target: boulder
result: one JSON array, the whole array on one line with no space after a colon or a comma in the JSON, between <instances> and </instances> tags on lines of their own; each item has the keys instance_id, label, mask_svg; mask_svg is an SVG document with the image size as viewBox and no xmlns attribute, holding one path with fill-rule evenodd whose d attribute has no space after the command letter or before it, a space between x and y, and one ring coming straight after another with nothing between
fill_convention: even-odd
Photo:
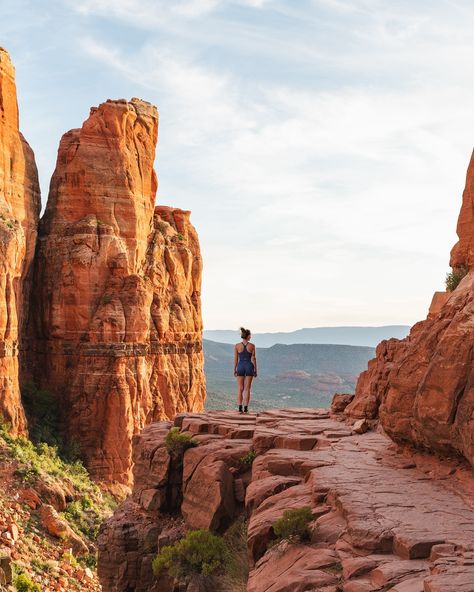
<instances>
[{"instance_id":1,"label":"boulder","mask_svg":"<svg viewBox=\"0 0 474 592\"><path fill-rule=\"evenodd\" d=\"M354 399L354 394L348 394L336 393L333 397L331 404L331 411L334 413L342 413L346 408Z\"/></svg>"},{"instance_id":2,"label":"boulder","mask_svg":"<svg viewBox=\"0 0 474 592\"><path fill-rule=\"evenodd\" d=\"M65 548L71 548L74 555L82 555L86 554L90 551L82 538L75 533L65 520L62 519L51 505L45 504L40 507L40 518L43 526L50 535L63 541Z\"/></svg>"}]
</instances>

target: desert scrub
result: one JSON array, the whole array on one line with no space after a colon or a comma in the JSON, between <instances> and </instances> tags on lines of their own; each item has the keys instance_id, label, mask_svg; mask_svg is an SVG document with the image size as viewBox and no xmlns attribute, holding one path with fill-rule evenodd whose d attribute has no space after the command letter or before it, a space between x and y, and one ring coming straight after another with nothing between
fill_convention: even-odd
<instances>
[{"instance_id":1,"label":"desert scrub","mask_svg":"<svg viewBox=\"0 0 474 592\"><path fill-rule=\"evenodd\" d=\"M0 448L2 444L6 448L2 453L7 454L17 461L16 476L33 486L37 478L47 483L56 483L61 487L73 487L77 499L67 506L64 516L78 534L86 535L90 539L95 539L100 523L113 512L116 503L112 496L102 492L98 486L91 480L87 471L80 461L67 462L59 455L57 447L43 443L35 444L24 437L13 437L9 432L9 425L0 422Z\"/></svg>"},{"instance_id":2,"label":"desert scrub","mask_svg":"<svg viewBox=\"0 0 474 592\"><path fill-rule=\"evenodd\" d=\"M165 444L169 452L174 455L178 456L182 456L187 449L192 447L196 447L198 444L191 435L186 433L182 433L178 427L172 427L168 432L165 438Z\"/></svg>"},{"instance_id":3,"label":"desert scrub","mask_svg":"<svg viewBox=\"0 0 474 592\"><path fill-rule=\"evenodd\" d=\"M28 574L24 573L21 573L15 577L14 582L15 587L18 592L43 592L42 587L38 584L34 583Z\"/></svg>"},{"instance_id":4,"label":"desert scrub","mask_svg":"<svg viewBox=\"0 0 474 592\"><path fill-rule=\"evenodd\" d=\"M253 462L257 456L257 454L253 449L239 459L240 460L240 464L244 466L245 467L251 467L253 463Z\"/></svg>"},{"instance_id":5,"label":"desert scrub","mask_svg":"<svg viewBox=\"0 0 474 592\"><path fill-rule=\"evenodd\" d=\"M454 291L461 281L467 274L469 270L467 266L457 267L453 268L451 272L447 273L445 282L447 291L451 292Z\"/></svg>"},{"instance_id":6,"label":"desert scrub","mask_svg":"<svg viewBox=\"0 0 474 592\"><path fill-rule=\"evenodd\" d=\"M223 538L205 530L191 531L183 538L174 544L164 547L152 562L153 572L158 577L164 570L171 576L177 578L194 575L209 576L223 570L228 554L227 547Z\"/></svg>"},{"instance_id":7,"label":"desert scrub","mask_svg":"<svg viewBox=\"0 0 474 592\"><path fill-rule=\"evenodd\" d=\"M309 523L313 520L312 511L310 506L302 506L304 507L286 510L281 518L278 519L273 525L273 530L278 540L302 541L309 539Z\"/></svg>"},{"instance_id":8,"label":"desert scrub","mask_svg":"<svg viewBox=\"0 0 474 592\"><path fill-rule=\"evenodd\" d=\"M224 574L218 579L222 580L223 586L223 590L235 592L246 592L250 568L247 547L247 531L248 525L246 520L241 517L234 522L228 529L223 536L227 549L228 556L226 561Z\"/></svg>"},{"instance_id":9,"label":"desert scrub","mask_svg":"<svg viewBox=\"0 0 474 592\"><path fill-rule=\"evenodd\" d=\"M100 526L104 517L94 501L87 493L78 500L68 503L62 515L69 523L78 535L84 536L92 540L96 540Z\"/></svg>"}]
</instances>

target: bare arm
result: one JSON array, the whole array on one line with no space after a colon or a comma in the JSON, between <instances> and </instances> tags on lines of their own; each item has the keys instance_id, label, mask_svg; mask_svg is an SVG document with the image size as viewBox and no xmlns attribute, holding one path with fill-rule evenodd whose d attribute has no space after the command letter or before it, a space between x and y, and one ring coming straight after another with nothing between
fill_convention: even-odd
<instances>
[{"instance_id":1,"label":"bare arm","mask_svg":"<svg viewBox=\"0 0 474 592\"><path fill-rule=\"evenodd\" d=\"M255 344L252 351L252 362L254 366L255 371L254 376L257 377L257 366L256 353L256 349Z\"/></svg>"},{"instance_id":2,"label":"bare arm","mask_svg":"<svg viewBox=\"0 0 474 592\"><path fill-rule=\"evenodd\" d=\"M234 348L234 376L238 375L237 374L238 356L237 344Z\"/></svg>"}]
</instances>

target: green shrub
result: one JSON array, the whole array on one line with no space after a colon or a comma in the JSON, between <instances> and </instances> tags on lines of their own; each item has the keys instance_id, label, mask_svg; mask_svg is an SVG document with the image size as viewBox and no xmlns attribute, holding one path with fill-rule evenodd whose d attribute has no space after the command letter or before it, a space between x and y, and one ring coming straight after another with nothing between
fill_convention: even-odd
<instances>
[{"instance_id":1,"label":"green shrub","mask_svg":"<svg viewBox=\"0 0 474 592\"><path fill-rule=\"evenodd\" d=\"M177 233L177 237L180 241L184 241L185 238L183 234L181 233Z\"/></svg>"},{"instance_id":2,"label":"green shrub","mask_svg":"<svg viewBox=\"0 0 474 592\"><path fill-rule=\"evenodd\" d=\"M95 540L98 534L100 526L103 520L103 516L95 503L89 495L85 494L79 499L72 502L68 503L62 515L79 535L84 535L90 539Z\"/></svg>"},{"instance_id":3,"label":"green shrub","mask_svg":"<svg viewBox=\"0 0 474 592\"><path fill-rule=\"evenodd\" d=\"M177 456L182 456L187 449L198 445L191 435L186 433L182 433L178 427L174 427L170 429L165 438L165 444L169 452Z\"/></svg>"},{"instance_id":4,"label":"green shrub","mask_svg":"<svg viewBox=\"0 0 474 592\"><path fill-rule=\"evenodd\" d=\"M282 517L277 520L273 525L273 530L275 534L280 540L284 539L291 540L304 540L309 538L309 533L308 528L309 524L313 519L311 507L307 506L300 507L302 508L289 509L284 512Z\"/></svg>"},{"instance_id":5,"label":"green shrub","mask_svg":"<svg viewBox=\"0 0 474 592\"><path fill-rule=\"evenodd\" d=\"M171 577L182 577L195 574L208 576L222 570L228 556L227 546L222 538L205 530L190 531L183 539L172 545L164 547L153 561L152 566L156 576L166 570Z\"/></svg>"},{"instance_id":6,"label":"green shrub","mask_svg":"<svg viewBox=\"0 0 474 592\"><path fill-rule=\"evenodd\" d=\"M16 461L15 475L23 481L34 485L37 478L50 483L67 484L68 487L73 486L75 490L76 500L68 504L63 514L73 529L80 535L85 535L90 539L96 539L100 525L113 511L116 506L116 502L110 494L102 492L98 485L92 482L86 469L80 461L67 462L59 455L57 446L51 446L46 443L33 444L30 440L22 437L15 437L10 434L10 426L0 422L0 443L5 445L5 454Z\"/></svg>"},{"instance_id":7,"label":"green shrub","mask_svg":"<svg viewBox=\"0 0 474 592\"><path fill-rule=\"evenodd\" d=\"M15 587L18 592L43 592L42 587L34 582L26 573L22 573L15 577L14 581Z\"/></svg>"},{"instance_id":8,"label":"green shrub","mask_svg":"<svg viewBox=\"0 0 474 592\"><path fill-rule=\"evenodd\" d=\"M446 274L446 278L445 282L447 291L454 291L464 277L465 277L469 270L466 266L457 267L453 268L451 272Z\"/></svg>"},{"instance_id":9,"label":"green shrub","mask_svg":"<svg viewBox=\"0 0 474 592\"><path fill-rule=\"evenodd\" d=\"M249 452L240 458L240 462L242 465L250 467L257 456L257 454L254 450L250 450Z\"/></svg>"}]
</instances>

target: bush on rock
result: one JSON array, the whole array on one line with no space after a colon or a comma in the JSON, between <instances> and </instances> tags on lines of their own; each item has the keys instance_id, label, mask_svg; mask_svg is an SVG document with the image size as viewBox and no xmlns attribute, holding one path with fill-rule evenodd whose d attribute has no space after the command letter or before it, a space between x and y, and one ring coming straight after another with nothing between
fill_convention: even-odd
<instances>
[{"instance_id":1,"label":"bush on rock","mask_svg":"<svg viewBox=\"0 0 474 592\"><path fill-rule=\"evenodd\" d=\"M182 433L178 427L174 427L170 429L165 438L165 444L170 454L174 454L180 456L189 448L197 446L198 444L191 435L186 433Z\"/></svg>"},{"instance_id":2,"label":"bush on rock","mask_svg":"<svg viewBox=\"0 0 474 592\"><path fill-rule=\"evenodd\" d=\"M302 506L304 507L286 510L281 518L278 519L273 525L273 531L279 540L286 539L292 541L301 541L309 538L309 533L308 526L313 519L311 507L307 506Z\"/></svg>"},{"instance_id":3,"label":"bush on rock","mask_svg":"<svg viewBox=\"0 0 474 592\"><path fill-rule=\"evenodd\" d=\"M461 281L467 274L469 270L465 265L460 267L455 267L451 272L446 274L446 278L445 282L447 291L451 292L455 290Z\"/></svg>"},{"instance_id":4,"label":"bush on rock","mask_svg":"<svg viewBox=\"0 0 474 592\"><path fill-rule=\"evenodd\" d=\"M219 571L223 568L226 561L228 551L224 539L205 530L196 530L188 533L185 537L174 544L163 548L153 561L153 571L156 576L166 570L170 576L177 578L192 575L200 575L209 576Z\"/></svg>"}]
</instances>

